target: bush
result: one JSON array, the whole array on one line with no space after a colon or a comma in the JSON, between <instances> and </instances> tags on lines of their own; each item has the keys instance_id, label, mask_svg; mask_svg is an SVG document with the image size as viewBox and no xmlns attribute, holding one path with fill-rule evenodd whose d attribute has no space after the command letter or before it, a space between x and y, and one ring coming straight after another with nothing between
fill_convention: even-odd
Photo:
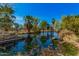
<instances>
[{"instance_id":1,"label":"bush","mask_svg":"<svg viewBox=\"0 0 79 59\"><path fill-rule=\"evenodd\" d=\"M78 49L72 44L66 42L62 44L63 52L64 55L67 56L73 56L77 55Z\"/></svg>"},{"instance_id":2,"label":"bush","mask_svg":"<svg viewBox=\"0 0 79 59\"><path fill-rule=\"evenodd\" d=\"M58 40L57 39L53 39L52 42L54 46L58 47Z\"/></svg>"},{"instance_id":3,"label":"bush","mask_svg":"<svg viewBox=\"0 0 79 59\"><path fill-rule=\"evenodd\" d=\"M41 36L41 42L44 44L46 41L46 36Z\"/></svg>"}]
</instances>

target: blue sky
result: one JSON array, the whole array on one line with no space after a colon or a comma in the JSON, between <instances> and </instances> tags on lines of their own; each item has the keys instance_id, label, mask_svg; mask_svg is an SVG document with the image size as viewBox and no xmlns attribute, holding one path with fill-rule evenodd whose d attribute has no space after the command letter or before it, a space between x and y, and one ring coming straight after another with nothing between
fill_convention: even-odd
<instances>
[{"instance_id":1,"label":"blue sky","mask_svg":"<svg viewBox=\"0 0 79 59\"><path fill-rule=\"evenodd\" d=\"M16 22L20 24L23 24L24 23L23 18L25 15L31 15L39 18L40 21L45 20L49 23L50 23L52 18L54 18L58 20L59 22L61 20L62 16L67 15L79 15L79 4L75 3L15 3L17 4L13 4L12 6L15 11L14 15L16 16Z\"/></svg>"}]
</instances>

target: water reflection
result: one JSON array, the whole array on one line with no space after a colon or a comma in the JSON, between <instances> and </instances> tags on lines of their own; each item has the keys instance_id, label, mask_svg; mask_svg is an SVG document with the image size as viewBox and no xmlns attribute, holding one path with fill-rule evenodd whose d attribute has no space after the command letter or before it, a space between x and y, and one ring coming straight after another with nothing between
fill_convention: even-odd
<instances>
[{"instance_id":1,"label":"water reflection","mask_svg":"<svg viewBox=\"0 0 79 59\"><path fill-rule=\"evenodd\" d=\"M54 45L52 41L52 36L53 38L54 34L53 32L51 37L51 33L47 32L43 33L45 34L41 33L37 35L33 34L25 34L24 37L28 36L26 37L28 38L24 38L24 40L22 40L15 42L15 44L9 46L9 48L7 48L5 52L9 51L8 52L8 54L13 55L40 55L42 50L42 49L46 48L51 47L52 50L54 47ZM57 37L55 32L56 39L58 39L58 35ZM1 51L2 53L2 50ZM3 55L4 55L4 54L3 53ZM6 55L7 55L7 54L6 53Z\"/></svg>"},{"instance_id":2,"label":"water reflection","mask_svg":"<svg viewBox=\"0 0 79 59\"><path fill-rule=\"evenodd\" d=\"M17 52L24 51L25 43L24 41L19 41L14 45L16 46L12 46L11 49L13 52Z\"/></svg>"}]
</instances>

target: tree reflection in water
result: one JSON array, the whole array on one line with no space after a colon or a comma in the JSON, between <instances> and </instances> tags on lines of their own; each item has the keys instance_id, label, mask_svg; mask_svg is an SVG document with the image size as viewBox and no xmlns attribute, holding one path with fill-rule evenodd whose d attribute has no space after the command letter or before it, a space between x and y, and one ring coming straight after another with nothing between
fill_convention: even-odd
<instances>
[{"instance_id":1,"label":"tree reflection in water","mask_svg":"<svg viewBox=\"0 0 79 59\"><path fill-rule=\"evenodd\" d=\"M15 44L12 45L7 48L5 52L8 51L9 54L10 52L10 55L28 55L35 56L39 55L37 56L42 55L48 55L49 54L50 55L56 53L51 51L54 51L57 45L57 42L54 41L58 41L53 39L53 41L50 35L50 33L46 33L46 35L41 35L41 32L40 34L36 35L38 34L29 34L24 36L26 36L28 37L23 39L25 40L16 41ZM52 37L53 37L53 36L52 35ZM46 52L46 50L47 50L47 51ZM6 55L7 55L7 54L6 53Z\"/></svg>"}]
</instances>

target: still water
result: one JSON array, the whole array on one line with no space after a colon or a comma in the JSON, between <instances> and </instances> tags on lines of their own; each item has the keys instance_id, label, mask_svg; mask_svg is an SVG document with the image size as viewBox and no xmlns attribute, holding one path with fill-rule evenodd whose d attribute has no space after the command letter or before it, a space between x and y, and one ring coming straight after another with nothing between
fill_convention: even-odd
<instances>
[{"instance_id":1,"label":"still water","mask_svg":"<svg viewBox=\"0 0 79 59\"><path fill-rule=\"evenodd\" d=\"M7 48L5 49L7 50L0 50L0 55L4 55L2 56L6 55L10 55L8 56L12 55L10 56L15 55L13 56L18 55L18 53L22 55L29 55L27 54L28 50L27 46L30 46L30 49L34 51L33 49L36 48L38 50L40 50L44 48L49 48L47 47L51 45L53 49L53 43L52 43L50 35L51 33L47 32L49 33L43 33L45 34L41 33L39 34L41 35L36 35L36 36L32 34L31 36L30 34L31 40L32 38L31 42L28 41L27 43L27 39L23 40L21 40L14 43L16 44L12 43L14 44L12 45ZM51 37L56 37L54 38L59 39L58 35L56 34L58 33L52 33L54 35ZM40 41L42 40L41 38L43 35L45 38L45 40L43 40L44 42ZM23 35L26 36L27 36L27 34ZM28 44L28 42L29 42L29 43Z\"/></svg>"}]
</instances>

